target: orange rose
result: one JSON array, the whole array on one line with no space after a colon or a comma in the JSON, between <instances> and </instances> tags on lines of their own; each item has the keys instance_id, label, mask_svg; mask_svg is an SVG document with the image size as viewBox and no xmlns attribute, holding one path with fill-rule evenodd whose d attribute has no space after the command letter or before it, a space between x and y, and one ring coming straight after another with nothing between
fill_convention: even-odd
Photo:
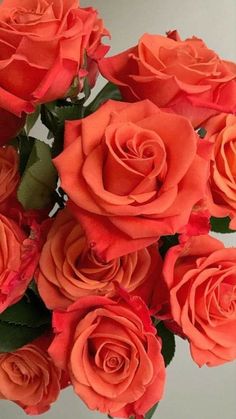
<instances>
[{"instance_id":1,"label":"orange rose","mask_svg":"<svg viewBox=\"0 0 236 419\"><path fill-rule=\"evenodd\" d=\"M200 142L189 121L181 116L163 112L148 100L132 104L113 101L109 101L96 112L88 117L77 121L68 121L65 130L65 149L54 161L59 173L63 188L71 200L69 205L74 214L79 220L86 233L89 243L101 258L110 260L154 243L160 235L174 234L187 223L193 206L204 196L208 174L208 142Z\"/></svg>"},{"instance_id":2,"label":"orange rose","mask_svg":"<svg viewBox=\"0 0 236 419\"><path fill-rule=\"evenodd\" d=\"M9 198L16 189L19 180L18 163L18 155L16 151L13 147L0 147L0 207L5 202L7 198Z\"/></svg>"},{"instance_id":3,"label":"orange rose","mask_svg":"<svg viewBox=\"0 0 236 419\"><path fill-rule=\"evenodd\" d=\"M26 345L12 353L0 354L0 399L6 399L15 402L23 408L28 415L35 415L43 413L49 409L51 403L57 400L60 390L60 383L61 373L59 369L54 365L47 352L48 342L44 337Z\"/></svg>"},{"instance_id":4,"label":"orange rose","mask_svg":"<svg viewBox=\"0 0 236 419\"><path fill-rule=\"evenodd\" d=\"M66 208L58 214L50 230L45 244L42 251L39 263L40 268L37 277L37 283L39 292L48 309L66 309L68 306L79 298L88 295L104 295L112 297L116 294L116 285L119 285L129 293L134 293L141 296L148 303L151 298L153 289L158 277L158 273L161 269L162 261L155 244L149 247L119 258L110 261L106 263L98 259L91 248L88 248L83 230L76 220L72 217Z\"/></svg>"},{"instance_id":5,"label":"orange rose","mask_svg":"<svg viewBox=\"0 0 236 419\"><path fill-rule=\"evenodd\" d=\"M183 245L172 247L167 254L164 264L163 272L165 282L168 288L172 317L184 335L188 338L193 359L200 366L204 365L215 366L236 359L236 248L225 248L221 242L209 236L198 236L191 239Z\"/></svg>"},{"instance_id":6,"label":"orange rose","mask_svg":"<svg viewBox=\"0 0 236 419\"><path fill-rule=\"evenodd\" d=\"M38 260L37 238L33 238L34 231L31 232L32 236L27 237L26 235L13 220L7 218L0 214L0 313L4 311L9 306L17 302L23 295L29 283L32 279Z\"/></svg>"},{"instance_id":7,"label":"orange rose","mask_svg":"<svg viewBox=\"0 0 236 419\"><path fill-rule=\"evenodd\" d=\"M169 33L167 37L156 35L144 34L139 41L138 45L115 56L104 59L99 64L100 70L104 77L118 85L125 100L134 101L145 99L150 99L157 105L161 107L167 107L189 118L196 127L213 114L221 112L236 112L235 98L236 94L236 64L219 59L218 55L207 47L202 40L195 37L182 41L177 32L173 31Z\"/></svg>"},{"instance_id":8,"label":"orange rose","mask_svg":"<svg viewBox=\"0 0 236 419\"><path fill-rule=\"evenodd\" d=\"M128 418L133 415L139 417L147 412L162 397L165 378L165 370L163 358L161 354L161 346L154 327L151 324L148 312L141 300L137 297L132 300L130 305L115 302L104 297L93 296L91 297L84 297L69 307L66 312L56 312L52 321L57 334L49 349L49 353L58 367L68 371L74 390L90 409L106 413L112 416Z\"/></svg>"},{"instance_id":9,"label":"orange rose","mask_svg":"<svg viewBox=\"0 0 236 419\"><path fill-rule=\"evenodd\" d=\"M43 0L4 0L0 7L0 47L1 53L0 68L0 107L18 116L23 112L33 112L35 104L48 102L64 96L68 90L74 78L80 76L79 72L82 68L81 78L85 75L84 66L84 57L86 50L91 60L103 57L108 48L101 46L101 37L107 34L94 8L81 9L77 0L59 0L55 1ZM20 73L24 77L19 77Z\"/></svg>"},{"instance_id":10,"label":"orange rose","mask_svg":"<svg viewBox=\"0 0 236 419\"><path fill-rule=\"evenodd\" d=\"M234 230L236 230L236 116L223 114L221 114L208 120L205 126L209 140L214 143L214 148L212 156L209 186L208 205L210 211L213 216L220 217L230 216L231 220L230 227Z\"/></svg>"}]
</instances>

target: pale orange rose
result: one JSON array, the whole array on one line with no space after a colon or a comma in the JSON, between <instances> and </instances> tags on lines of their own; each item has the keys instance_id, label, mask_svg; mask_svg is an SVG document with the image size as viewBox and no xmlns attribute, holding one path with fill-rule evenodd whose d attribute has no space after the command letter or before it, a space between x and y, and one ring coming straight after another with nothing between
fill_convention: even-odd
<instances>
[{"instance_id":1,"label":"pale orange rose","mask_svg":"<svg viewBox=\"0 0 236 419\"><path fill-rule=\"evenodd\" d=\"M236 230L236 115L218 114L220 115L210 118L204 126L207 132L207 138L214 143L214 147L211 161L208 200L208 207L212 215L216 217L222 217L229 216L231 219L230 227L234 230Z\"/></svg>"},{"instance_id":2,"label":"pale orange rose","mask_svg":"<svg viewBox=\"0 0 236 419\"><path fill-rule=\"evenodd\" d=\"M31 343L26 345L12 353L8 353L0 354L0 399L4 399L15 402L23 408L28 415L35 415L43 413L49 409L50 404L57 400L60 390L61 371L54 365L47 352L48 340L42 337Z\"/></svg>"},{"instance_id":3,"label":"pale orange rose","mask_svg":"<svg viewBox=\"0 0 236 419\"><path fill-rule=\"evenodd\" d=\"M18 161L18 155L15 149L9 146L10 147L0 147L0 207L15 190L19 180Z\"/></svg>"},{"instance_id":4,"label":"pale orange rose","mask_svg":"<svg viewBox=\"0 0 236 419\"><path fill-rule=\"evenodd\" d=\"M186 243L172 247L168 252L165 258L163 272L164 280L168 290L163 301L165 305L169 301L170 309L173 322L173 327L178 333L188 338L193 359L200 366L205 364L209 366L216 366L236 359L236 248L225 248L222 242L206 235L190 238Z\"/></svg>"},{"instance_id":5,"label":"pale orange rose","mask_svg":"<svg viewBox=\"0 0 236 419\"><path fill-rule=\"evenodd\" d=\"M70 306L66 312L54 312L53 325L57 334L49 349L49 353L57 366L68 372L75 391L91 410L98 410L111 416L128 418L132 416L141 418L154 404L162 398L165 381L165 370L164 361L161 352L161 343L151 322L147 308L139 297L132 297L130 304L114 301L104 297L92 296L82 298Z\"/></svg>"},{"instance_id":6,"label":"pale orange rose","mask_svg":"<svg viewBox=\"0 0 236 419\"><path fill-rule=\"evenodd\" d=\"M97 257L92 248L88 247L85 235L79 223L73 218L68 210L64 209L57 216L48 234L47 239L42 251L39 263L39 271L37 275L37 283L39 292L48 309L64 309L79 298L88 295L104 295L112 297L116 294L116 289L117 285L123 288L129 293L139 295L145 300L147 304L150 302L153 290L162 266L162 261L155 244L148 247L119 258L114 259L108 262L103 261Z\"/></svg>"}]
</instances>

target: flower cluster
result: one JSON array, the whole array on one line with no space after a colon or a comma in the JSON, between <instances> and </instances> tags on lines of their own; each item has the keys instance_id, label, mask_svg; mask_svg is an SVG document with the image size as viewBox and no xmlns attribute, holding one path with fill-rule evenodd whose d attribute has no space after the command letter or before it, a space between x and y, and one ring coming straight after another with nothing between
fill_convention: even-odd
<instances>
[{"instance_id":1,"label":"flower cluster","mask_svg":"<svg viewBox=\"0 0 236 419\"><path fill-rule=\"evenodd\" d=\"M115 56L104 58L110 47L103 44L103 36L111 36L94 8L81 8L77 0L4 0L0 7L0 327L0 398L15 402L30 415L43 413L56 401L62 389L71 386L88 407L114 417L139 419L150 418L164 393L166 377L166 367L174 355L174 336L178 335L189 343L192 358L198 365L216 366L236 359L236 248L225 248L221 242L211 236L211 231L234 232L236 225L236 64L223 60L200 39L193 37L182 41L177 31L168 32L166 36L144 34L136 46ZM31 130L39 117L48 130L50 142L40 140L31 135ZM92 102L87 100L100 72L109 82Z\"/></svg>"}]
</instances>

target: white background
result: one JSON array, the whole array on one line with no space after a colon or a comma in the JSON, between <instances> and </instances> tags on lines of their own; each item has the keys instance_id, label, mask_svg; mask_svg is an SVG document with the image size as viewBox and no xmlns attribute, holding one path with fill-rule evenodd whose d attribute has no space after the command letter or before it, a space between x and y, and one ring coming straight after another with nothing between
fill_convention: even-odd
<instances>
[{"instance_id":1,"label":"white background","mask_svg":"<svg viewBox=\"0 0 236 419\"><path fill-rule=\"evenodd\" d=\"M210 48L214 49L224 58L236 61L236 0L125 0L108 0L86 1L81 0L81 6L91 6L98 8L112 34L112 54L121 51L137 43L137 39L145 32L164 34L168 30L177 28L183 38L195 35L203 38ZM236 364L232 363L216 368L211 368L204 367L200 370L191 360L187 343L177 339L177 347L175 359L168 369L167 383L165 397L153 418L167 419L236 419ZM61 395L60 400L51 408L50 412L42 415L42 419L98 419L106 417L95 412L90 412L70 390L64 390ZM0 419L25 419L25 413L15 405L5 401L0 401ZM236 246L236 234L223 237L227 246ZM98 86L102 86L102 80Z\"/></svg>"}]
</instances>

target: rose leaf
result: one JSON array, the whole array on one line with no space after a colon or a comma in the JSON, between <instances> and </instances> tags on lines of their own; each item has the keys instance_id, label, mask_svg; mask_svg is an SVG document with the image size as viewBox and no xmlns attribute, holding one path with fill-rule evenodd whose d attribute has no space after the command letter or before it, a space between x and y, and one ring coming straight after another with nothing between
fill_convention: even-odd
<instances>
[{"instance_id":1,"label":"rose leaf","mask_svg":"<svg viewBox=\"0 0 236 419\"><path fill-rule=\"evenodd\" d=\"M6 309L3 313L0 314L0 322L8 323L21 326L35 327L39 327L50 324L51 320L51 316L50 311L47 310L42 301L32 290L28 289L26 294L20 301Z\"/></svg>"},{"instance_id":2,"label":"rose leaf","mask_svg":"<svg viewBox=\"0 0 236 419\"><path fill-rule=\"evenodd\" d=\"M31 113L32 114L27 115L26 122L25 131L26 129L26 133L28 136L31 130L34 126L40 114L40 110L41 106L40 104L38 107L37 105L35 112Z\"/></svg>"},{"instance_id":3,"label":"rose leaf","mask_svg":"<svg viewBox=\"0 0 236 419\"><path fill-rule=\"evenodd\" d=\"M158 336L160 336L162 340L162 354L164 359L165 365L165 366L169 365L173 358L175 353L175 337L173 333L168 329L165 326L163 322L159 322L156 326Z\"/></svg>"},{"instance_id":4,"label":"rose leaf","mask_svg":"<svg viewBox=\"0 0 236 419\"><path fill-rule=\"evenodd\" d=\"M228 217L221 218L211 217L210 221L211 227L211 231L218 233L223 233L221 234L229 233L233 233L236 231L229 229L230 218Z\"/></svg>"},{"instance_id":5,"label":"rose leaf","mask_svg":"<svg viewBox=\"0 0 236 419\"><path fill-rule=\"evenodd\" d=\"M57 173L55 168L52 163L50 147L45 143L36 139L33 146L17 192L18 199L26 210L46 208L51 203L52 197L56 187L57 181Z\"/></svg>"},{"instance_id":6,"label":"rose leaf","mask_svg":"<svg viewBox=\"0 0 236 419\"><path fill-rule=\"evenodd\" d=\"M122 100L122 97L120 92L118 88L114 83L108 82L95 98L86 108L85 112L85 116L86 116L94 112L105 102L110 99L115 100Z\"/></svg>"},{"instance_id":7,"label":"rose leaf","mask_svg":"<svg viewBox=\"0 0 236 419\"><path fill-rule=\"evenodd\" d=\"M145 415L145 419L151 419L155 412L157 408L159 403L156 403Z\"/></svg>"},{"instance_id":8,"label":"rose leaf","mask_svg":"<svg viewBox=\"0 0 236 419\"><path fill-rule=\"evenodd\" d=\"M4 353L5 352L10 352L14 351L32 341L43 334L47 329L45 325L38 327L34 328L26 326L21 326L1 321L0 322L0 352Z\"/></svg>"}]
</instances>

